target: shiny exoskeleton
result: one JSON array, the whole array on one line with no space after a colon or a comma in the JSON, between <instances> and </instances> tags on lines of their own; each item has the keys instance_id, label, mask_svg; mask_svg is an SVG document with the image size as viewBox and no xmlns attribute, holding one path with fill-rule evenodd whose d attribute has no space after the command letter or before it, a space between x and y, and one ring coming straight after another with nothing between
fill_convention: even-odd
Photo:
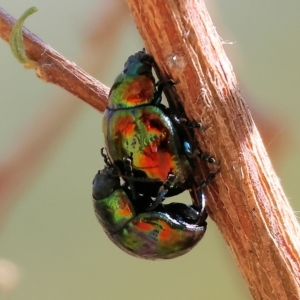
<instances>
[{"instance_id":1,"label":"shiny exoskeleton","mask_svg":"<svg viewBox=\"0 0 300 300\"><path fill-rule=\"evenodd\" d=\"M145 204L150 202L147 195L139 195L137 199L132 199L132 195L126 184L121 186L119 177L116 175L114 167L110 166L106 166L103 170L98 172L95 177L93 183L93 200L95 213L99 222L110 239L120 248L127 253L134 256L145 259L168 259L177 257L186 253L190 250L200 241L204 234L206 229L206 221L205 200L201 190L200 194L198 198L201 203L197 206L188 206L182 203L160 204L150 211L145 210Z\"/></svg>"},{"instance_id":2,"label":"shiny exoskeleton","mask_svg":"<svg viewBox=\"0 0 300 300\"><path fill-rule=\"evenodd\" d=\"M156 83L152 73L153 58L144 52L140 51L128 58L123 71L116 79L110 91L108 107L105 111L103 121L103 133L105 138L106 148L109 156L114 165L118 168L120 175L130 187L132 199L136 200L141 195L146 195L149 201L148 208L150 210L163 201L164 197L169 197L180 193L187 189L192 191L193 202L197 202L196 193L193 189L195 183L193 175L194 167L193 161L195 156L185 130L177 117L168 108L161 104L161 98L164 84ZM198 151L199 156L210 162L216 162L209 156L205 156ZM150 197L156 198L153 203ZM139 181L138 178L145 179Z\"/></svg>"}]
</instances>

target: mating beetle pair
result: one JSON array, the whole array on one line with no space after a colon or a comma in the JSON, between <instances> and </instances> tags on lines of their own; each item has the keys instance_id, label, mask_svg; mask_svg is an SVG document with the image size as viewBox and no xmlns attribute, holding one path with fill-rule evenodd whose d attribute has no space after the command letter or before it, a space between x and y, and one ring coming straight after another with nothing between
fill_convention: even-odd
<instances>
[{"instance_id":1,"label":"mating beetle pair","mask_svg":"<svg viewBox=\"0 0 300 300\"><path fill-rule=\"evenodd\" d=\"M206 228L206 221L207 215L205 209L205 200L203 194L201 198L202 206L201 211L182 203L160 204L150 211L146 211L147 204L152 200L147 194L139 195L137 201L133 201L131 190L125 185L120 185L120 180L115 171L114 166L106 166L103 170L99 171L94 180L93 185L93 189L94 207L97 219L104 229L109 238L120 248L127 253L137 257L149 259L164 259L176 257L184 254L197 244L204 235Z\"/></svg>"},{"instance_id":2,"label":"mating beetle pair","mask_svg":"<svg viewBox=\"0 0 300 300\"><path fill-rule=\"evenodd\" d=\"M193 177L194 167L194 160L197 155L211 163L216 164L215 160L198 150L193 150L185 127L201 128L200 124L184 121L185 125L181 125L181 120L168 108L161 104L164 83L156 83L151 71L155 61L144 51L140 51L128 58L123 71L116 79L110 91L108 107L105 111L103 121L103 130L108 156L102 152L106 166L104 170L98 172L93 183L93 192L95 212L98 219L107 234L114 243L127 253L146 259L171 258L179 256L189 251L204 235L206 228L206 219L205 202L202 190L214 177L214 172L206 179L198 190ZM181 203L161 204L166 197L171 197L180 193L188 189L192 195L193 205L189 206ZM119 176L126 182L121 186Z\"/></svg>"}]
</instances>

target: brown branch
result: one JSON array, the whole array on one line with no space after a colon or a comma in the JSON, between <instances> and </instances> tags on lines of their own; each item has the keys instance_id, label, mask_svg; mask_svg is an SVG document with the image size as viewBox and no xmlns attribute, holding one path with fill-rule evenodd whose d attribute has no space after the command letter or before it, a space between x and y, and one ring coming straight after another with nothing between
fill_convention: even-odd
<instances>
[{"instance_id":1,"label":"brown branch","mask_svg":"<svg viewBox=\"0 0 300 300\"><path fill-rule=\"evenodd\" d=\"M149 53L153 55L165 77L171 78L177 83L176 88L188 117L193 120L199 120L210 128L205 132L196 134L199 145L221 161L221 171L216 180L208 189L208 204L211 218L216 222L238 263L241 271L248 283L249 289L255 299L288 300L300 298L300 276L299 241L300 231L298 222L283 192L278 179L272 167L249 111L240 93L232 67L225 54L220 40L203 1L189 0L147 1L143 4L138 0L127 0L135 21ZM203 178L203 173L199 170L198 176Z\"/></svg>"},{"instance_id":2,"label":"brown branch","mask_svg":"<svg viewBox=\"0 0 300 300\"><path fill-rule=\"evenodd\" d=\"M110 89L79 68L73 63L67 60L48 45L44 43L37 37L24 27L23 32L24 43L27 56L32 60L38 62L37 74L42 80L59 85L74 95L78 97L101 112L103 112L107 104L107 96ZM16 20L0 8L0 37L4 40L8 42L11 30L16 21Z\"/></svg>"}]
</instances>

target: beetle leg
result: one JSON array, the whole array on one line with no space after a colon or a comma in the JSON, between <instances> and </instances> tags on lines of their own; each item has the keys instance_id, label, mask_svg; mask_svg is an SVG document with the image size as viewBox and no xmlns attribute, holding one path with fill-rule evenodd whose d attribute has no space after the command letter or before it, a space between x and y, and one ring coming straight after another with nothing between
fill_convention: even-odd
<instances>
[{"instance_id":1,"label":"beetle leg","mask_svg":"<svg viewBox=\"0 0 300 300\"><path fill-rule=\"evenodd\" d=\"M191 206L186 205L182 203L172 203L164 205L164 207L168 213L172 215L172 212L179 216L189 223L196 224L194 223L199 223L199 219L200 213L198 208L195 208Z\"/></svg>"},{"instance_id":2,"label":"beetle leg","mask_svg":"<svg viewBox=\"0 0 300 300\"><path fill-rule=\"evenodd\" d=\"M191 121L189 120L185 117L178 117L173 113L169 110L168 109L169 114L168 115L172 121L176 124L182 125L187 127L191 129L199 129L205 131L207 128L207 126L204 126L201 122Z\"/></svg>"},{"instance_id":3,"label":"beetle leg","mask_svg":"<svg viewBox=\"0 0 300 300\"><path fill-rule=\"evenodd\" d=\"M197 211L198 212L197 223L200 224L204 223L207 217L207 214L205 206L206 206L206 201L205 196L203 190L214 180L216 176L220 171L220 169L219 169L215 172L211 172L207 177L200 185L201 186L195 189L194 187L190 193L191 195L194 200L194 204L193 206ZM192 214L190 218L193 219L194 214Z\"/></svg>"},{"instance_id":4,"label":"beetle leg","mask_svg":"<svg viewBox=\"0 0 300 300\"><path fill-rule=\"evenodd\" d=\"M186 118L182 117L181 117L178 119L180 124L184 125L189 128L194 129L199 129L205 131L207 128L207 126L204 126L201 122L191 121Z\"/></svg>"},{"instance_id":5,"label":"beetle leg","mask_svg":"<svg viewBox=\"0 0 300 300\"><path fill-rule=\"evenodd\" d=\"M220 167L218 170L214 172L210 172L206 179L201 183L200 188L202 189L208 186L215 178L218 173L220 173Z\"/></svg>"},{"instance_id":6,"label":"beetle leg","mask_svg":"<svg viewBox=\"0 0 300 300\"><path fill-rule=\"evenodd\" d=\"M211 164L218 166L221 163L217 161L216 161L213 157L209 155L204 153L201 149L197 149L193 151L192 156L194 157L198 157L203 160Z\"/></svg>"},{"instance_id":7,"label":"beetle leg","mask_svg":"<svg viewBox=\"0 0 300 300\"><path fill-rule=\"evenodd\" d=\"M162 100L162 94L164 89L166 85L167 84L174 85L174 82L172 80L169 80L165 81L160 81L156 82L155 87L156 85L156 89L154 93L153 99L151 103L152 105L156 106L160 104Z\"/></svg>"},{"instance_id":8,"label":"beetle leg","mask_svg":"<svg viewBox=\"0 0 300 300\"><path fill-rule=\"evenodd\" d=\"M221 164L215 160L212 156L206 154L200 149L192 150L192 147L189 141L183 141L183 145L184 151L187 157L191 158L195 158L198 157L207 162L211 164L219 166L217 165Z\"/></svg>"},{"instance_id":9,"label":"beetle leg","mask_svg":"<svg viewBox=\"0 0 300 300\"><path fill-rule=\"evenodd\" d=\"M219 165L219 161L218 163L212 156L206 154L201 150L200 149L192 150L191 144L187 141L184 141L183 144L184 151L186 156L189 158L194 158L198 157L207 162L214 165Z\"/></svg>"},{"instance_id":10,"label":"beetle leg","mask_svg":"<svg viewBox=\"0 0 300 300\"><path fill-rule=\"evenodd\" d=\"M126 157L124 157L123 160L125 172L125 176L127 177L128 184L130 188L133 200L135 200L139 197L138 196L135 190L134 181L130 179L133 179L132 162L132 160L130 158Z\"/></svg>"},{"instance_id":11,"label":"beetle leg","mask_svg":"<svg viewBox=\"0 0 300 300\"><path fill-rule=\"evenodd\" d=\"M114 166L113 165L109 157L105 152L104 154L104 149L106 152L106 148L102 147L100 151L101 155L103 158L106 165L106 166L110 167Z\"/></svg>"},{"instance_id":12,"label":"beetle leg","mask_svg":"<svg viewBox=\"0 0 300 300\"><path fill-rule=\"evenodd\" d=\"M162 93L165 85L164 82L157 82L156 85L156 89L153 96L153 100L151 101L151 105L152 105L156 106L160 104L162 100Z\"/></svg>"},{"instance_id":13,"label":"beetle leg","mask_svg":"<svg viewBox=\"0 0 300 300\"><path fill-rule=\"evenodd\" d=\"M200 205L200 206L197 211L198 211L198 218L197 223L200 224L204 223L207 218L208 215L206 211L206 201L205 196L203 190L203 188L201 187L197 196L198 197L198 201Z\"/></svg>"},{"instance_id":14,"label":"beetle leg","mask_svg":"<svg viewBox=\"0 0 300 300\"><path fill-rule=\"evenodd\" d=\"M151 205L147 210L147 211L155 209L156 207L162 203L165 197L165 196L169 190L169 189L172 185L175 179L175 175L173 173L169 173L168 177L167 178L163 183L159 190L155 200L151 203Z\"/></svg>"},{"instance_id":15,"label":"beetle leg","mask_svg":"<svg viewBox=\"0 0 300 300\"><path fill-rule=\"evenodd\" d=\"M215 178L216 176L220 171L220 169L219 169L215 172L211 172L207 177L200 185L201 186L196 189L200 191L197 197L196 196L197 202L194 204L200 208L200 214L203 209L203 200L204 202L204 207L205 205L205 201L203 191Z\"/></svg>"}]
</instances>

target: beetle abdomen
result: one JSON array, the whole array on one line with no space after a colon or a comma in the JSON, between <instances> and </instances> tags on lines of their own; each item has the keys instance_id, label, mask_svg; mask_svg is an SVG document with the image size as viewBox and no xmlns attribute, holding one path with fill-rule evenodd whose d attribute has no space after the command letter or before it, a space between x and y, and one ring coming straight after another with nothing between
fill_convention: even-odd
<instances>
[{"instance_id":1,"label":"beetle abdomen","mask_svg":"<svg viewBox=\"0 0 300 300\"><path fill-rule=\"evenodd\" d=\"M206 223L201 226L196 224L180 223L176 220L172 218L167 214L155 211L147 213L144 213L137 216L131 221L121 230L113 235L113 239L119 247L129 254L146 259L167 259L181 256L189 251L200 241L204 234L206 229Z\"/></svg>"}]
</instances>

